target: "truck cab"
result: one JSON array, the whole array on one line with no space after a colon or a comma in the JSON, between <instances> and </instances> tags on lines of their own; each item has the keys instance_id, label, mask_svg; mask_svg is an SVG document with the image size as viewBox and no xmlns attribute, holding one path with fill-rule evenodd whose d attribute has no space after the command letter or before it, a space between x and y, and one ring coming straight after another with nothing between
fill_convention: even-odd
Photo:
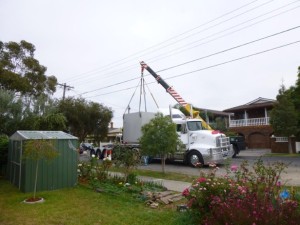
<instances>
[{"instance_id":1,"label":"truck cab","mask_svg":"<svg viewBox=\"0 0 300 225\"><path fill-rule=\"evenodd\" d=\"M170 110L172 119L176 126L176 130L179 137L185 147L184 151L180 150L175 153L177 154L169 155L168 158L172 160L183 160L187 165L194 166L198 164L206 165L210 163L214 163L218 164L223 162L226 158L230 157L234 154L232 145L231 145L228 137L218 131L210 130L205 129L202 125L203 120L196 118L194 119L188 118L180 111L176 109ZM160 110L159 111L166 115L166 110Z\"/></svg>"}]
</instances>

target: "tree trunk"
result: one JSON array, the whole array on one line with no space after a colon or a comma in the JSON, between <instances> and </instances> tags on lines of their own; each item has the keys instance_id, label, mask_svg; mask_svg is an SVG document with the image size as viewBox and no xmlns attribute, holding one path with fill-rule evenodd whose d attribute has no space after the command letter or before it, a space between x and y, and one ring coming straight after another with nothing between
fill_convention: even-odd
<instances>
[{"instance_id":1,"label":"tree trunk","mask_svg":"<svg viewBox=\"0 0 300 225\"><path fill-rule=\"evenodd\" d=\"M38 173L38 168L39 160L36 160L36 165L35 178L34 191L33 195L34 194L33 196L35 200L36 196L37 183Z\"/></svg>"},{"instance_id":2,"label":"tree trunk","mask_svg":"<svg viewBox=\"0 0 300 225\"><path fill-rule=\"evenodd\" d=\"M164 153L161 157L161 162L163 175L165 172L165 156Z\"/></svg>"},{"instance_id":3,"label":"tree trunk","mask_svg":"<svg viewBox=\"0 0 300 225\"><path fill-rule=\"evenodd\" d=\"M292 146L292 140L290 136L288 139L288 148L289 154L292 154L293 153Z\"/></svg>"}]
</instances>

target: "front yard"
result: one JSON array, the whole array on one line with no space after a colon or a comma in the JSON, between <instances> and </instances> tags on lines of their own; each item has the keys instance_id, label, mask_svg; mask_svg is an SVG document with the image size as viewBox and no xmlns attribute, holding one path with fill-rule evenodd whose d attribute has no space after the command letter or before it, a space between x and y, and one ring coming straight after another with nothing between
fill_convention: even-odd
<instances>
[{"instance_id":1,"label":"front yard","mask_svg":"<svg viewBox=\"0 0 300 225\"><path fill-rule=\"evenodd\" d=\"M40 192L37 195L44 198L46 202L33 204L26 204L21 202L32 194L30 193L22 193L16 187L12 185L6 180L0 179L0 224L12 225L19 224L25 225L30 224L75 224L103 224L108 225L133 224L158 224L182 224L179 217L182 216L176 210L176 205L161 206L157 209L151 209L142 201L133 197L127 193L121 193L117 194L111 193L98 193L84 186L80 185L76 187L59 190Z\"/></svg>"}]
</instances>

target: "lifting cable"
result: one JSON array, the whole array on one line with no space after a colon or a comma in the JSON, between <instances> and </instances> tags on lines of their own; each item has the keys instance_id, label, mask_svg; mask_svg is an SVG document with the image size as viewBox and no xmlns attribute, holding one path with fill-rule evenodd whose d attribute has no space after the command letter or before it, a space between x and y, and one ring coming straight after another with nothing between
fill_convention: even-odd
<instances>
[{"instance_id":1,"label":"lifting cable","mask_svg":"<svg viewBox=\"0 0 300 225\"><path fill-rule=\"evenodd\" d=\"M156 100L153 95L152 92L151 92L149 87L147 83L145 83L147 88L148 88L149 93L150 91L151 96L157 107L158 109L159 107Z\"/></svg>"},{"instance_id":2,"label":"lifting cable","mask_svg":"<svg viewBox=\"0 0 300 225\"><path fill-rule=\"evenodd\" d=\"M157 108L159 108L159 107L155 98L150 89L148 85L145 81L143 73L143 69L142 68L141 74L141 78L137 86L136 86L134 91L126 108L123 114L123 118L127 110L129 114L130 112L130 104L136 92L138 87L140 87L140 91L139 106L139 113L141 112L142 96L143 95L144 95L145 111L146 112L147 112L146 101L146 95L145 84L147 88Z\"/></svg>"},{"instance_id":3,"label":"lifting cable","mask_svg":"<svg viewBox=\"0 0 300 225\"><path fill-rule=\"evenodd\" d=\"M140 85L140 80L134 91L133 95L132 95L130 100L126 108L124 113L122 114L124 115L128 109L128 114L130 111L130 104L135 94L137 89Z\"/></svg>"}]
</instances>

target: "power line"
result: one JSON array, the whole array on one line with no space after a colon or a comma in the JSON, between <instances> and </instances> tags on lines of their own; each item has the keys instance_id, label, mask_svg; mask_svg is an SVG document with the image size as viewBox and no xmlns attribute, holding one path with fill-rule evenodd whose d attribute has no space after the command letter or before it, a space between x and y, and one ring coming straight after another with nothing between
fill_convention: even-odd
<instances>
[{"instance_id":1,"label":"power line","mask_svg":"<svg viewBox=\"0 0 300 225\"><path fill-rule=\"evenodd\" d=\"M260 23L273 18L290 11L299 8L300 6L297 6L293 8L269 17L243 27L239 29L220 36L216 38L194 45L190 47L187 46L189 46L200 41L214 36L218 34L223 33L234 28L258 18L274 12L278 10L288 6L293 3L298 2L298 0L294 2L287 5L283 6L264 14L260 15L256 17L243 22L231 27L221 31L215 33L205 37L193 42L187 44L179 48L173 50L169 52L161 54L155 57L149 59L146 61L153 62L154 62L170 56L173 56L177 54L181 53L190 49L194 49L196 47L206 44L224 37L229 35L240 31L253 26ZM176 52L171 54L167 54L174 51L178 51ZM179 51L178 52L179 49L183 49Z\"/></svg>"},{"instance_id":2,"label":"power line","mask_svg":"<svg viewBox=\"0 0 300 225\"><path fill-rule=\"evenodd\" d=\"M251 44L267 39L284 33L300 28L300 24L299 26L294 27L280 32L263 37L249 42L232 47L221 51L204 56L199 58L182 63L171 67L169 67L159 71L157 72L160 72L171 69L184 65L197 61L203 59L223 53L239 48L247 45Z\"/></svg>"},{"instance_id":3,"label":"power line","mask_svg":"<svg viewBox=\"0 0 300 225\"><path fill-rule=\"evenodd\" d=\"M216 21L239 10L248 6L254 3L259 0L254 0L244 5L226 13L216 18L202 24L177 35L170 38L157 44L151 46L143 50L139 51L121 59L114 62L108 64L104 66L82 73L73 76L73 78L75 77L79 77L78 79L80 79L82 78L78 76L80 76L91 73L98 72L105 70L110 69L112 65L116 65L114 64L120 65L120 62L137 55L150 49L154 48L172 40L182 36L188 33L206 25ZM272 0L262 4L259 6L255 8L257 8L273 1L275 0ZM105 68L108 67L110 68Z\"/></svg>"},{"instance_id":4,"label":"power line","mask_svg":"<svg viewBox=\"0 0 300 225\"><path fill-rule=\"evenodd\" d=\"M163 79L167 80L177 78L183 76L184 76L197 72L209 69L223 65L237 61L248 58L265 53L276 50L282 48L299 43L300 43L300 39L296 41L292 42L279 46L273 48L258 52L248 55L230 60L202 68L188 72L182 74L176 75L169 77ZM122 89L115 91L105 93L97 95L91 96L86 97L86 98L90 98L106 95L123 91L128 90L135 88L136 87L131 87L123 89ZM153 82L147 83L149 84L156 83L154 80Z\"/></svg>"},{"instance_id":5,"label":"power line","mask_svg":"<svg viewBox=\"0 0 300 225\"><path fill-rule=\"evenodd\" d=\"M261 38L232 47L221 51L217 52L201 57L195 59L170 67L157 71L158 72L162 72L171 69L181 66L191 63L220 54L248 45L264 40L275 36L289 32L297 29L300 28L300 24L299 26L293 27L286 30L275 33ZM131 79L116 83L106 86L89 91L82 93L81 94L81 95L94 92L100 90L108 88L122 84L135 80L140 78L141 77L136 77Z\"/></svg>"},{"instance_id":6,"label":"power line","mask_svg":"<svg viewBox=\"0 0 300 225\"><path fill-rule=\"evenodd\" d=\"M184 48L202 40L204 40L210 37L212 37L218 34L223 33L229 30L249 22L258 18L274 12L300 1L297 0L285 5L253 18L243 22L236 25L223 30L215 33L206 37L200 39L196 41L189 43L184 46L178 48L168 52L163 53L157 56L147 59L146 60L151 63L152 62L157 61L164 58L175 55L193 48L197 47L201 45L206 44L224 37L242 30L275 17L300 7L300 6L295 7L293 8L277 14L251 24L229 33L222 35L218 37L187 48ZM111 72L105 73L107 74L111 74L111 76L106 76L108 77L112 77L112 75L115 75L120 73L125 72L133 68L135 68L135 64L131 64L133 65L128 66L125 68L118 71ZM178 51L174 53L171 53L175 51ZM183 49L179 51L178 52L179 49ZM250 11L249 9L247 12ZM230 18L231 19L235 17Z\"/></svg>"}]
</instances>

